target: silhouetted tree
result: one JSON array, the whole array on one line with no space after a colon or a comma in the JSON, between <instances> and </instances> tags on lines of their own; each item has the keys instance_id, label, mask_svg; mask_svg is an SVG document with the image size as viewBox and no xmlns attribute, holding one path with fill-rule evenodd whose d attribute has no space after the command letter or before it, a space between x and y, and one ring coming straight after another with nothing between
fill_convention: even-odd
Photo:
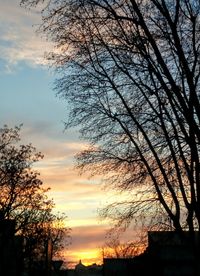
<instances>
[{"instance_id":1,"label":"silhouetted tree","mask_svg":"<svg viewBox=\"0 0 200 276\"><path fill-rule=\"evenodd\" d=\"M107 184L121 190L137 191L130 201L125 213L119 212L126 221L131 221L139 211L154 216L159 205L159 212L164 213L175 230L181 233L186 228L192 233L200 228L200 165L199 156L200 134L199 66L200 28L200 2L196 0L75 0L66 1L62 0L43 1L35 0L22 0L22 4L33 6L43 2L43 23L40 30L46 33L48 38L55 43L56 51L48 56L62 76L55 82L58 95L69 102L71 110L67 126L79 126L82 136L91 142L91 147L83 152L78 157L79 167L86 170L91 169L92 174L98 173L107 174Z\"/></svg>"},{"instance_id":2,"label":"silhouetted tree","mask_svg":"<svg viewBox=\"0 0 200 276\"><path fill-rule=\"evenodd\" d=\"M56 256L63 248L63 241L69 234L69 228L64 227L65 215L53 213L54 204L53 200L48 198L47 193L49 189L42 187L42 181L38 178L39 173L33 170L32 166L43 157L41 153L36 151L36 150L31 144L27 145L19 145L20 139L20 127L10 128L6 126L0 129L0 205L1 219L10 219L15 220L16 225L15 230L16 234L23 236L25 239L24 252L24 256L29 267L31 268L35 260L44 260L47 252L47 247L48 243L51 243L52 251L52 257Z\"/></svg>"},{"instance_id":3,"label":"silhouetted tree","mask_svg":"<svg viewBox=\"0 0 200 276\"><path fill-rule=\"evenodd\" d=\"M145 243L141 241L138 240L137 243L134 239L134 241L124 242L119 242L121 241L117 238L112 236L111 237L105 244L101 249L101 254L103 258L132 258L136 256L137 256L143 252L146 246L146 241Z\"/></svg>"}]
</instances>

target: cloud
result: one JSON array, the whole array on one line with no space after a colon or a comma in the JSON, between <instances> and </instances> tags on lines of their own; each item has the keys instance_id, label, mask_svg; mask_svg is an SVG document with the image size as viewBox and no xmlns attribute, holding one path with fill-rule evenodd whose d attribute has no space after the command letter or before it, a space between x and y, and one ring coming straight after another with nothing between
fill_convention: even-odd
<instances>
[{"instance_id":1,"label":"cloud","mask_svg":"<svg viewBox=\"0 0 200 276\"><path fill-rule=\"evenodd\" d=\"M81 259L84 264L90 264L95 262L98 263L102 263L101 249L102 247L105 242L105 225L86 225L88 226L74 227L72 229L72 243L69 247L64 253L65 256L68 263L73 266Z\"/></svg>"},{"instance_id":2,"label":"cloud","mask_svg":"<svg viewBox=\"0 0 200 276\"><path fill-rule=\"evenodd\" d=\"M88 249L98 248L102 246L105 241L105 233L106 235L105 229L105 225L86 225L88 226L84 226L74 227L72 229L72 235L73 250L80 250L80 245L81 243L81 248L85 250Z\"/></svg>"},{"instance_id":3,"label":"cloud","mask_svg":"<svg viewBox=\"0 0 200 276\"><path fill-rule=\"evenodd\" d=\"M96 262L100 262L99 256L100 246L104 243L105 229L108 228L107 224L100 223L97 210L104 195L104 191L101 188L100 184L101 180L97 177L89 179L87 174L81 175L78 171L74 169L73 163L74 159L74 154L88 146L87 143L80 142L75 136L66 135L66 133L55 134L55 129L53 125L48 123L38 123L28 127L26 126L22 127L22 135L24 138L23 142L28 143L31 138L33 145L37 144L41 147L42 151L45 155L44 159L35 167L40 173L40 179L43 181L44 185L52 188L47 195L55 201L55 212L64 212L68 217L65 225L72 228L71 236L72 238L72 243L67 250L63 253L68 261L73 265L76 264L79 259L82 259L85 264Z\"/></svg>"},{"instance_id":4,"label":"cloud","mask_svg":"<svg viewBox=\"0 0 200 276\"><path fill-rule=\"evenodd\" d=\"M70 246L64 251L64 255L66 259L69 266L74 267L78 262L81 259L83 263L87 265L94 263L101 264L103 260L102 248L105 248L107 240L106 236L109 226L104 223L100 225L90 225L84 226L72 227L72 242ZM132 224L120 237L120 241L123 245L123 243L128 243L132 241L139 241L140 237L141 229L138 233Z\"/></svg>"},{"instance_id":5,"label":"cloud","mask_svg":"<svg viewBox=\"0 0 200 276\"><path fill-rule=\"evenodd\" d=\"M26 10L19 6L19 0L0 0L1 9L0 10L0 59L4 61L4 70L7 72L11 72L15 66L21 62L24 62L31 66L45 65L47 63L44 58L44 52L49 51L52 47L48 42L41 38L41 35L36 35L36 26L40 21L40 15L36 13Z\"/></svg>"},{"instance_id":6,"label":"cloud","mask_svg":"<svg viewBox=\"0 0 200 276\"><path fill-rule=\"evenodd\" d=\"M80 151L87 147L87 143L80 142L72 137L66 136L52 135L52 125L47 123L47 124L37 125L30 127L22 127L22 143L28 143L31 141L26 139L31 139L34 145L39 145L41 149L42 153L44 153L44 159L38 162L34 167L40 174L39 178L42 180L45 187L50 187L51 189L48 194L50 198L53 198L56 205L55 210L63 212L69 216L70 226L79 226L89 222L94 224L94 221L98 218L97 210L104 194L100 184L101 183L101 179L97 177L89 179L89 174L80 175L79 171L74 168L75 163L74 154Z\"/></svg>"}]
</instances>

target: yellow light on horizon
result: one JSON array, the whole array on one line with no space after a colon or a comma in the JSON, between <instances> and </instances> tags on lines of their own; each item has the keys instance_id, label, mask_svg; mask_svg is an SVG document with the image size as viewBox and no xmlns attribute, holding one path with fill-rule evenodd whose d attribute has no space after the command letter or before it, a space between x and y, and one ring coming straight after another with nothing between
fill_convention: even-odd
<instances>
[{"instance_id":1,"label":"yellow light on horizon","mask_svg":"<svg viewBox=\"0 0 200 276\"><path fill-rule=\"evenodd\" d=\"M65 252L64 253L65 259L66 257L67 262L71 263L78 264L81 259L81 261L85 266L90 265L94 263L98 264L102 264L102 259L100 255L100 250L98 249L83 250L79 249L81 250L75 252L73 251L68 250Z\"/></svg>"}]
</instances>

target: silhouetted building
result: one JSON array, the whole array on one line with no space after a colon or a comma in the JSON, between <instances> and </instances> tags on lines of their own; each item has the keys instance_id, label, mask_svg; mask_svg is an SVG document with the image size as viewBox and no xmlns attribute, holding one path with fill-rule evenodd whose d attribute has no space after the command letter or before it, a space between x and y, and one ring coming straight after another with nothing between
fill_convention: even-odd
<instances>
[{"instance_id":1,"label":"silhouetted building","mask_svg":"<svg viewBox=\"0 0 200 276\"><path fill-rule=\"evenodd\" d=\"M191 238L189 232L183 232L181 237L178 233L172 231L166 232L148 232L148 245L147 249L144 253L139 256L127 259L125 258L121 259L117 258L108 259L104 259L103 276L119 276L123 275L128 276L200 276L200 258L198 254L200 250L199 245L199 233L194 233L194 239Z\"/></svg>"},{"instance_id":2,"label":"silhouetted building","mask_svg":"<svg viewBox=\"0 0 200 276\"><path fill-rule=\"evenodd\" d=\"M75 269L71 269L67 270L67 276L102 276L102 265L93 264L88 266L84 266L86 265L82 264L81 259L78 264L75 267Z\"/></svg>"},{"instance_id":3,"label":"silhouetted building","mask_svg":"<svg viewBox=\"0 0 200 276\"><path fill-rule=\"evenodd\" d=\"M193 241L189 232L183 232L181 235L176 232L170 231L162 231L160 232L148 232L148 255L151 260L151 266L154 267L154 275L165 276L195 276L200 275L199 265L197 260L199 260L198 252L197 251L199 244L199 233L195 231Z\"/></svg>"},{"instance_id":4,"label":"silhouetted building","mask_svg":"<svg viewBox=\"0 0 200 276\"><path fill-rule=\"evenodd\" d=\"M20 276L22 275L23 267L23 239L19 236L15 236L15 221L13 220L9 220L3 219L1 220L0 221L0 275L5 276L3 275L10 276Z\"/></svg>"},{"instance_id":5,"label":"silhouetted building","mask_svg":"<svg viewBox=\"0 0 200 276\"><path fill-rule=\"evenodd\" d=\"M66 276L75 276L75 269L67 269L66 272Z\"/></svg>"},{"instance_id":6,"label":"silhouetted building","mask_svg":"<svg viewBox=\"0 0 200 276\"><path fill-rule=\"evenodd\" d=\"M26 266L27 262L23 251L24 245L24 239L20 236L15 235L15 220L9 220L0 218L0 276L67 276L67 272L60 270L63 261L59 260L55 261L52 260L52 245L50 241L47 243L46 250L46 254L44 260L38 260L32 262L31 267Z\"/></svg>"},{"instance_id":7,"label":"silhouetted building","mask_svg":"<svg viewBox=\"0 0 200 276\"><path fill-rule=\"evenodd\" d=\"M151 275L149 267L149 260L146 255L147 254L140 254L142 255L132 258L105 258L103 262L103 276L123 276L121 275L130 276L147 276Z\"/></svg>"}]
</instances>

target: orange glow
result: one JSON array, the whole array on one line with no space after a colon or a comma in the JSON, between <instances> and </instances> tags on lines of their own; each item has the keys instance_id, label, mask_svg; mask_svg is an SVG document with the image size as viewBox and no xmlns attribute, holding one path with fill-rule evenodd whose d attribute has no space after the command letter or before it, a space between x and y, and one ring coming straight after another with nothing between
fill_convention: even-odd
<instances>
[{"instance_id":1,"label":"orange glow","mask_svg":"<svg viewBox=\"0 0 200 276\"><path fill-rule=\"evenodd\" d=\"M87 250L81 249L77 251L75 251L77 252L68 250L65 252L63 254L67 262L67 267L72 268L74 268L77 263L78 265L79 260L81 260L84 265L90 265L94 263L98 264L102 264L102 259L100 255L100 250L98 249L91 249Z\"/></svg>"}]
</instances>

